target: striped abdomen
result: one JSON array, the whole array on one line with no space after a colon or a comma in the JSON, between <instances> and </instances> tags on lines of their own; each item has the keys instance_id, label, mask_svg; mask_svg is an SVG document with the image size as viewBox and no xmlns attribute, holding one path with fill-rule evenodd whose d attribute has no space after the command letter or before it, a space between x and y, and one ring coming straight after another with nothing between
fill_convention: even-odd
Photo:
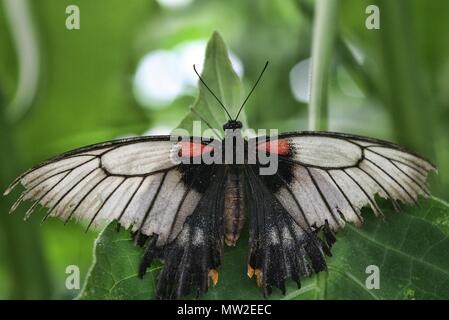
<instances>
[{"instance_id":1,"label":"striped abdomen","mask_svg":"<svg viewBox=\"0 0 449 320\"><path fill-rule=\"evenodd\" d=\"M237 168L229 167L229 171L227 175L225 190L225 207L224 211L225 233L225 243L229 246L235 246L238 239L245 220L244 212L245 208L245 201L244 188L243 173Z\"/></svg>"}]
</instances>

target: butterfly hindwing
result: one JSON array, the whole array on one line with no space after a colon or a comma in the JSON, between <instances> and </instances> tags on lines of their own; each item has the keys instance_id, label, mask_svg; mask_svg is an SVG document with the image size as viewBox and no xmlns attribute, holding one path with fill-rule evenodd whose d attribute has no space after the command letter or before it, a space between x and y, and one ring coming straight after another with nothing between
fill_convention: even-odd
<instances>
[{"instance_id":1,"label":"butterfly hindwing","mask_svg":"<svg viewBox=\"0 0 449 320\"><path fill-rule=\"evenodd\" d=\"M285 280L291 278L300 285L300 279L326 269L325 255L330 255L330 247L334 243L334 238L328 238L326 242L320 239L320 229L297 224L287 210L274 195L273 190L258 176L256 167L252 166L246 168L248 184L248 190L251 195L250 206L250 213L251 217L248 264L248 276L256 276L258 285L262 287L265 296L271 294L273 287L278 287L285 294ZM326 223L324 227L331 233Z\"/></svg>"},{"instance_id":2,"label":"butterfly hindwing","mask_svg":"<svg viewBox=\"0 0 449 320\"><path fill-rule=\"evenodd\" d=\"M218 280L218 268L222 263L224 231L223 222L225 181L226 177L224 166L197 166L198 170L208 170L199 175L208 185L193 213L187 218L182 230L173 241L162 247L153 246L151 242L147 247L140 269L141 277L154 258L164 261L164 266L159 276L156 299L173 299L182 297L193 292L200 294L207 291L211 280L215 284Z\"/></svg>"}]
</instances>

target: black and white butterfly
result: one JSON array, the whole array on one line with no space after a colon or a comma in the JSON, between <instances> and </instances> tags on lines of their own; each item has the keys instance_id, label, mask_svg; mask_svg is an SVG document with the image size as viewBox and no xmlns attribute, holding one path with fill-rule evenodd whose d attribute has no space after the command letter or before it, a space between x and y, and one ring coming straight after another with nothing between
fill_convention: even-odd
<instances>
[{"instance_id":1,"label":"black and white butterfly","mask_svg":"<svg viewBox=\"0 0 449 320\"><path fill-rule=\"evenodd\" d=\"M326 269L325 256L331 256L330 248L335 241L334 233L349 223L359 226L363 223L361 208L368 205L378 217L383 215L375 199L375 194L391 200L398 209L397 201L404 203L415 203L419 195L428 196L427 174L436 167L425 159L390 142L347 134L326 132L292 132L273 137L244 139L244 163L205 163L201 161L184 162L179 160L196 158L224 151L228 134L217 144L217 139L187 137L181 141L173 141L170 136L151 136L128 138L96 144L67 152L42 163L19 176L4 193L8 194L19 183L26 189L12 208L13 211L24 200L35 200L25 215L29 217L38 204L49 209L44 219L50 216L59 217L67 222L73 219L87 221L88 226L108 223L115 220L126 229L131 229L138 244L146 246L139 272L142 277L154 258L165 263L158 280L157 298L164 299L178 298L192 292L202 293L207 291L210 283L218 280L218 269L222 262L224 244L235 245L245 220L245 214L249 212L249 231L248 276L255 276L265 295L270 294L274 286L285 292L285 281L290 278L300 284L300 279ZM276 173L269 175L260 174L262 163L249 161L251 144L263 153L276 155L278 162ZM230 120L223 126L225 130L240 138L242 123L229 115Z\"/></svg>"}]
</instances>

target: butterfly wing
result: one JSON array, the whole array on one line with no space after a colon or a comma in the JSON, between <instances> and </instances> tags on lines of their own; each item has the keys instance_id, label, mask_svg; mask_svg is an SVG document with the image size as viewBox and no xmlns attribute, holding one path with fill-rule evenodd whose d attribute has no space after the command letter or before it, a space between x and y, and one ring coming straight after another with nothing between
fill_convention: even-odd
<instances>
[{"instance_id":1,"label":"butterfly wing","mask_svg":"<svg viewBox=\"0 0 449 320\"><path fill-rule=\"evenodd\" d=\"M192 290L203 292L207 291L210 274L213 281L217 280L216 268L221 264L223 245L223 191L225 172L217 166L197 163L192 159L206 152L214 152L209 140L196 141L191 137L184 139L180 142L170 141L170 136L152 136L125 139L93 145L68 152L44 162L26 172L16 179L4 194L8 194L16 185L21 184L25 189L12 209L13 211L23 200L36 200L27 212L26 217L30 216L38 204L49 209L46 216L60 217L67 222L71 219L88 221L88 227L117 220L119 224L133 231L137 243L143 246L148 238L150 239L140 266L139 275L143 276L154 257L163 260L164 266L159 279L156 297L162 299L175 298L188 294ZM182 161L183 156L189 158L191 165Z\"/></svg>"},{"instance_id":2,"label":"butterfly wing","mask_svg":"<svg viewBox=\"0 0 449 320\"><path fill-rule=\"evenodd\" d=\"M344 227L349 222L360 226L363 222L361 208L369 205L377 216L383 214L376 202L375 195L392 200L395 207L399 207L398 202L407 203L415 203L419 195L427 196L429 193L426 180L429 172L436 169L429 161L397 145L379 140L344 134L323 132L301 132L280 135L270 143L258 143L259 149L263 147L268 152L278 153L278 169L275 175L260 176L258 166L249 166L247 170L252 192L256 195L252 202L260 208L252 210L252 219L249 272L258 274L265 293L270 293L272 285L283 289L285 279L292 277L298 281L301 276L307 276L314 272L324 270L326 266L324 256L330 254L329 248L335 240L333 233ZM319 237L319 233L324 233L324 241Z\"/></svg>"},{"instance_id":3,"label":"butterfly wing","mask_svg":"<svg viewBox=\"0 0 449 320\"><path fill-rule=\"evenodd\" d=\"M123 139L89 146L71 151L51 159L29 170L16 179L4 194L9 193L16 185L21 184L25 189L12 209L16 208L21 201L28 200L35 201L26 214L28 218L38 205L49 208L46 217L50 216L59 217L67 222L71 219L87 221L88 226L102 224L117 220L123 226L150 236L154 234L158 234L158 246L174 239L179 232L187 216L193 212L201 196L200 192L188 186L183 180L183 174L179 169L180 164L175 161L172 155L180 150L178 144L171 141L169 136L153 136Z\"/></svg>"},{"instance_id":4,"label":"butterfly wing","mask_svg":"<svg viewBox=\"0 0 449 320\"><path fill-rule=\"evenodd\" d=\"M397 145L384 141L357 136L337 133L304 132L281 135L279 139L286 139L292 151L290 157L279 157L280 165L288 163L293 167L292 174L288 181L283 180L283 187L279 190L278 197L282 203L290 208L296 208L293 215L298 218L302 217L308 225L322 226L327 220L333 231L345 226L345 222L352 222L358 225L362 223L361 208L369 205L376 215L382 215L382 211L378 206L375 199L376 194L386 199L391 199L394 205L398 207L397 201L404 203L415 203L419 195L428 196L429 192L426 180L429 172L436 169L433 164L421 157ZM295 207L291 205L291 200L298 203Z\"/></svg>"},{"instance_id":5,"label":"butterfly wing","mask_svg":"<svg viewBox=\"0 0 449 320\"><path fill-rule=\"evenodd\" d=\"M183 227L176 239L163 247L152 246L154 242L147 246L140 268L139 275L142 277L154 258L164 261L164 267L159 276L156 295L156 299L174 299L182 297L192 292L199 294L206 292L211 281L216 284L218 280L218 268L221 264L223 254L224 232L223 215L226 172L224 166L210 165L208 166L200 166L201 171L199 175L204 182L209 181L207 186L193 213L187 218Z\"/></svg>"}]
</instances>

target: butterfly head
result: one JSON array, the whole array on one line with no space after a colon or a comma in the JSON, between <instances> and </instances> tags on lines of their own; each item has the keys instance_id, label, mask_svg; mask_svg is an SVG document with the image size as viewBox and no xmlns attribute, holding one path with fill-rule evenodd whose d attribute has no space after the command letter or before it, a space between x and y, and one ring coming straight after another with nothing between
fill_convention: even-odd
<instances>
[{"instance_id":1,"label":"butterfly head","mask_svg":"<svg viewBox=\"0 0 449 320\"><path fill-rule=\"evenodd\" d=\"M230 130L241 129L242 127L243 126L241 121L237 120L228 120L223 126L223 130L227 130L228 129Z\"/></svg>"}]
</instances>

